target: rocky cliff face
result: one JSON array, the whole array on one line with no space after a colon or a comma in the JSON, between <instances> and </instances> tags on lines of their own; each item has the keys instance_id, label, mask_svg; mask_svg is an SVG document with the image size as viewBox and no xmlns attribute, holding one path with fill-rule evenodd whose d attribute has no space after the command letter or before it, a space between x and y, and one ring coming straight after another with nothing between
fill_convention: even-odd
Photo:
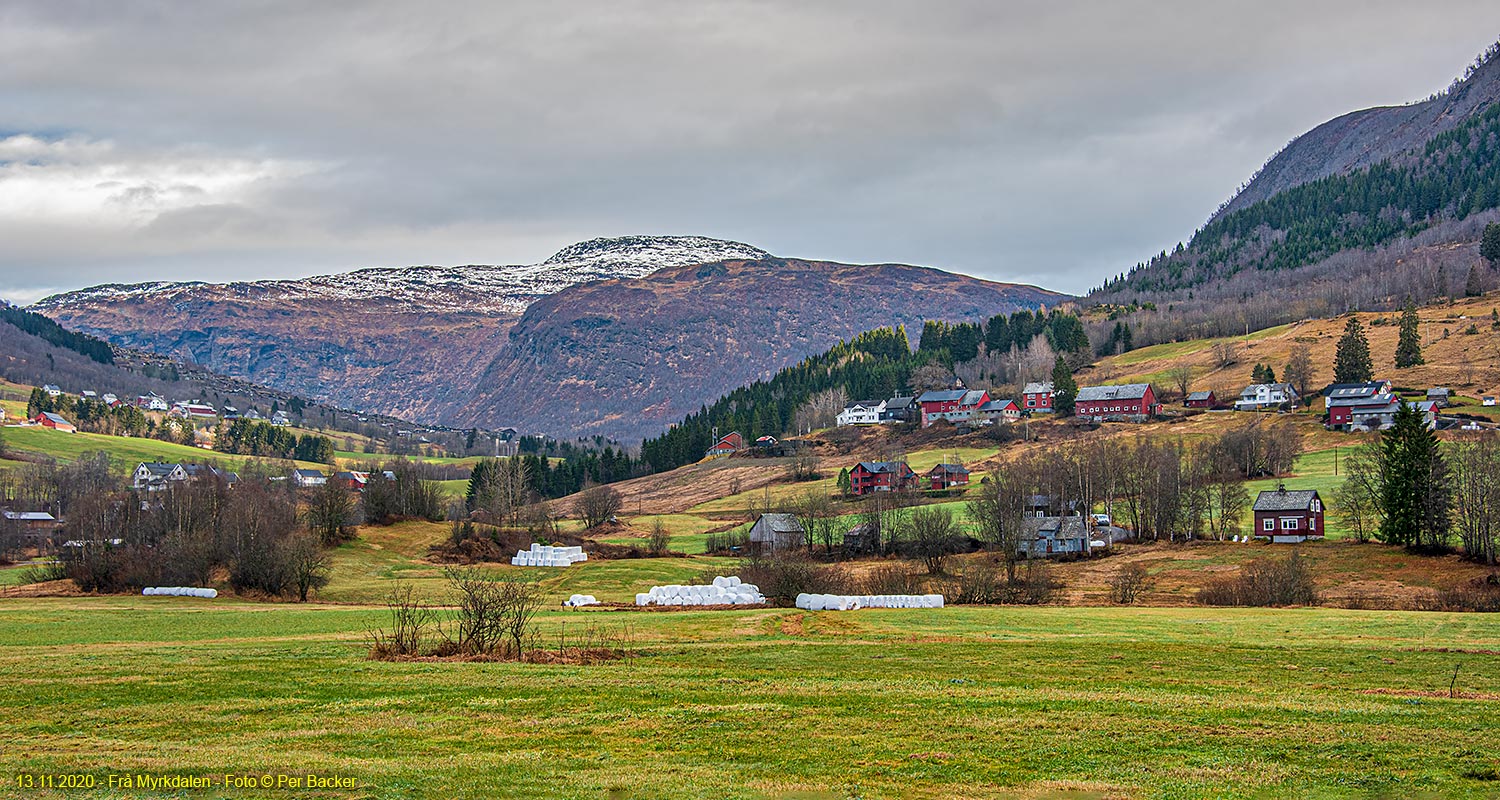
<instances>
[{"instance_id":1,"label":"rocky cliff face","mask_svg":"<svg viewBox=\"0 0 1500 800\"><path fill-rule=\"evenodd\" d=\"M170 355L222 373L342 406L450 425L509 426L562 436L594 434L631 439L657 431L690 409L864 330L893 323L919 326L924 319L969 320L1062 300L1056 293L902 265L857 266L779 259L749 245L697 237L629 237L581 242L534 266L377 269L300 280L221 284L163 283L100 287L48 298L34 307L61 323L123 345Z\"/></svg>"},{"instance_id":2,"label":"rocky cliff face","mask_svg":"<svg viewBox=\"0 0 1500 800\"><path fill-rule=\"evenodd\" d=\"M925 319L980 320L998 313L1055 304L1065 296L1033 287L998 283L907 265L855 265L773 258L668 268L645 278L576 286L533 304L510 332L509 343L478 380L479 391L455 414L460 424L509 425L552 433L599 434L632 441L652 434L732 389L760 379L862 331L893 324L919 329Z\"/></svg>"}]
</instances>

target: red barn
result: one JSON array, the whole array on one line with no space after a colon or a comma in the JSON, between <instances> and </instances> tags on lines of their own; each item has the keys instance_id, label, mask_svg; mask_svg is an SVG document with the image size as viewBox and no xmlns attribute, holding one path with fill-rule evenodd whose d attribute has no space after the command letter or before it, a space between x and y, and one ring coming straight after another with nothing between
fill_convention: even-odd
<instances>
[{"instance_id":1,"label":"red barn","mask_svg":"<svg viewBox=\"0 0 1500 800\"><path fill-rule=\"evenodd\" d=\"M1053 382L1029 382L1023 389L1023 403L1026 410L1034 412L1049 412L1053 410L1054 387Z\"/></svg>"},{"instance_id":2,"label":"red barn","mask_svg":"<svg viewBox=\"0 0 1500 800\"><path fill-rule=\"evenodd\" d=\"M718 440L706 453L707 458L732 454L744 448L743 436L737 432L731 432Z\"/></svg>"},{"instance_id":3,"label":"red barn","mask_svg":"<svg viewBox=\"0 0 1500 800\"><path fill-rule=\"evenodd\" d=\"M961 465L957 464L937 464L926 475L931 490L940 491L955 487L964 486L969 483L970 471Z\"/></svg>"},{"instance_id":4,"label":"red barn","mask_svg":"<svg viewBox=\"0 0 1500 800\"><path fill-rule=\"evenodd\" d=\"M1080 417L1104 418L1128 416L1149 416L1159 412L1160 406L1150 384L1127 384L1123 385L1082 387L1079 391L1075 403L1075 414Z\"/></svg>"},{"instance_id":5,"label":"red barn","mask_svg":"<svg viewBox=\"0 0 1500 800\"><path fill-rule=\"evenodd\" d=\"M982 390L953 389L955 390L927 391L916 399L922 410L922 425L926 428L942 418L956 423L973 419L978 408L990 401L988 393Z\"/></svg>"},{"instance_id":6,"label":"red barn","mask_svg":"<svg viewBox=\"0 0 1500 800\"><path fill-rule=\"evenodd\" d=\"M1343 427L1351 424L1356 413L1365 409L1377 409L1390 406L1395 400L1390 392L1391 386L1390 381L1376 381L1362 384L1341 384L1330 386L1325 392L1325 404L1328 415L1328 425L1332 427Z\"/></svg>"},{"instance_id":7,"label":"red barn","mask_svg":"<svg viewBox=\"0 0 1500 800\"><path fill-rule=\"evenodd\" d=\"M1253 507L1255 532L1256 536L1270 539L1274 543L1289 542L1296 543L1311 538L1322 538L1325 534L1323 505L1317 490L1288 491L1283 485L1272 491L1262 491L1257 498Z\"/></svg>"},{"instance_id":8,"label":"red barn","mask_svg":"<svg viewBox=\"0 0 1500 800\"><path fill-rule=\"evenodd\" d=\"M51 412L42 412L37 414L33 421L42 426L48 428L66 432L77 432L76 426L58 414Z\"/></svg>"},{"instance_id":9,"label":"red barn","mask_svg":"<svg viewBox=\"0 0 1500 800\"><path fill-rule=\"evenodd\" d=\"M905 461L887 461L885 462L860 462L850 472L850 481L853 494L860 496L875 492L886 492L914 487L918 478Z\"/></svg>"}]
</instances>

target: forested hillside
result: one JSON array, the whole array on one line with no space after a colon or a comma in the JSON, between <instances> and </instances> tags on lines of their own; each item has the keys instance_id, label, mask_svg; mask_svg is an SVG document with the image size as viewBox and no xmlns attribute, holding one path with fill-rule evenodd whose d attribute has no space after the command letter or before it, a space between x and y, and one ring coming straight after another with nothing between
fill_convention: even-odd
<instances>
[{"instance_id":1,"label":"forested hillside","mask_svg":"<svg viewBox=\"0 0 1500 800\"><path fill-rule=\"evenodd\" d=\"M778 436L833 424L833 418L848 400L880 400L948 385L956 378L976 388L1011 387L1048 375L1058 353L1080 364L1090 357L1089 341L1079 317L1056 309L1047 313L1018 312L994 316L982 324L926 321L916 352L912 350L904 327L874 329L778 372L774 377L735 390L692 414L661 436L643 441L641 459L655 472L698 461L713 444L715 429L720 436L738 430L749 442L765 435Z\"/></svg>"},{"instance_id":2,"label":"forested hillside","mask_svg":"<svg viewBox=\"0 0 1500 800\"><path fill-rule=\"evenodd\" d=\"M1457 97L1439 131L1418 139L1382 127L1365 142L1348 141L1349 132L1337 143L1340 150L1386 153L1399 142L1406 147L1371 164L1349 156L1360 167L1298 183L1284 176L1285 153L1267 165L1288 188L1266 195L1260 177L1241 195L1263 198L1250 202L1237 197L1188 241L1108 281L1089 296L1135 327L1135 345L1240 332L1350 310L1394 307L1408 296L1419 302L1495 286L1495 267L1479 257L1477 244L1484 226L1500 218L1500 73L1499 44L1486 52L1461 81L1427 105ZM1322 127L1302 138L1315 140L1329 135ZM1404 109L1375 109L1367 113L1410 114ZM1297 141L1287 151L1302 152L1313 146Z\"/></svg>"}]
</instances>

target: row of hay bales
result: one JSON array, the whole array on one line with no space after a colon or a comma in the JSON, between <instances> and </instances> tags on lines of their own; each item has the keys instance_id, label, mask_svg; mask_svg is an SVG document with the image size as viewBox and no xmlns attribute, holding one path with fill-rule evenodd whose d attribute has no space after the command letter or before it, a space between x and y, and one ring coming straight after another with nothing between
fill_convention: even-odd
<instances>
[{"instance_id":1,"label":"row of hay bales","mask_svg":"<svg viewBox=\"0 0 1500 800\"><path fill-rule=\"evenodd\" d=\"M945 600L941 594L907 595L840 595L803 593L798 595L795 601L796 608L814 611L833 610L840 611L855 610L861 608L942 608Z\"/></svg>"},{"instance_id":2,"label":"row of hay bales","mask_svg":"<svg viewBox=\"0 0 1500 800\"><path fill-rule=\"evenodd\" d=\"M188 587L147 587L142 589L142 596L182 596L206 598L216 598L218 593L214 588Z\"/></svg>"},{"instance_id":3,"label":"row of hay bales","mask_svg":"<svg viewBox=\"0 0 1500 800\"><path fill-rule=\"evenodd\" d=\"M717 576L710 585L675 585L653 586L648 592L636 594L636 606L750 605L763 604L766 600L756 585L743 582L738 576Z\"/></svg>"}]
</instances>

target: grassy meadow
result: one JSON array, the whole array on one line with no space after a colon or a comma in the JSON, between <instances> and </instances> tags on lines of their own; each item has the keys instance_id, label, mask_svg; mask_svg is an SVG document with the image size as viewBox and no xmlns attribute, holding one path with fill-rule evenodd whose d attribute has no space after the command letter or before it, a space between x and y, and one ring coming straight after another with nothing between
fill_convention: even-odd
<instances>
[{"instance_id":1,"label":"grassy meadow","mask_svg":"<svg viewBox=\"0 0 1500 800\"><path fill-rule=\"evenodd\" d=\"M1378 797L1494 797L1500 789L1500 756L1492 746L1500 677L1500 616L1311 609L1277 610L952 607L940 610L868 610L840 614L763 609L722 612L545 612L538 625L544 645L593 623L631 632L634 658L592 666L489 663L384 663L365 660L364 630L384 623L385 611L373 606L254 604L225 599L94 597L0 600L0 721L7 733L0 761L7 780L20 773L317 774L356 778L358 789L321 792L223 791L170 793L29 790L25 797L180 797L557 798ZM1448 696L1455 667L1458 699Z\"/></svg>"}]
</instances>

